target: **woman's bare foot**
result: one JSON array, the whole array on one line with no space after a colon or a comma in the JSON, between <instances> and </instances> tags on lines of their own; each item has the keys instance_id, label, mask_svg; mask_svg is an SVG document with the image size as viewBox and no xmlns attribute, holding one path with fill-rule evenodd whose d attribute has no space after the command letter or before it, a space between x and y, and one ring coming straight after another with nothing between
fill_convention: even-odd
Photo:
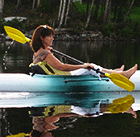
<instances>
[{"instance_id":1,"label":"woman's bare foot","mask_svg":"<svg viewBox=\"0 0 140 137\"><path fill-rule=\"evenodd\" d=\"M136 72L138 65L136 63L135 66L126 71L123 71L119 73L121 74L127 78L130 79L131 76Z\"/></svg>"},{"instance_id":2,"label":"woman's bare foot","mask_svg":"<svg viewBox=\"0 0 140 137\"><path fill-rule=\"evenodd\" d=\"M116 71L123 71L125 66L123 65L122 64L121 68L113 69Z\"/></svg>"}]
</instances>

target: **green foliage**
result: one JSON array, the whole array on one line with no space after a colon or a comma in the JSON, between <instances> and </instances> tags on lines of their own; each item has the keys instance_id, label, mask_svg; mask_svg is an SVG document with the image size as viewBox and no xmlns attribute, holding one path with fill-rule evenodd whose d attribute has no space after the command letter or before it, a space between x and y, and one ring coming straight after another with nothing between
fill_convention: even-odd
<instances>
[{"instance_id":1,"label":"green foliage","mask_svg":"<svg viewBox=\"0 0 140 137\"><path fill-rule=\"evenodd\" d=\"M134 7L131 11L129 15L128 19L137 20L139 20L140 22L140 7Z\"/></svg>"},{"instance_id":2,"label":"green foliage","mask_svg":"<svg viewBox=\"0 0 140 137\"><path fill-rule=\"evenodd\" d=\"M26 21L19 21L18 19L14 19L11 21L5 21L4 19L0 19L0 32L5 33L4 26L10 26L15 28L19 28L23 30L25 30L26 25L25 22Z\"/></svg>"},{"instance_id":3,"label":"green foliage","mask_svg":"<svg viewBox=\"0 0 140 137\"><path fill-rule=\"evenodd\" d=\"M114 31L115 25L116 24L110 23L108 24L104 26L103 25L102 32L104 36L108 36Z\"/></svg>"},{"instance_id":4,"label":"green foliage","mask_svg":"<svg viewBox=\"0 0 140 137\"><path fill-rule=\"evenodd\" d=\"M74 4L78 11L81 12L86 13L87 8L86 10L87 7L86 4L80 4L80 1L75 1Z\"/></svg>"},{"instance_id":5,"label":"green foliage","mask_svg":"<svg viewBox=\"0 0 140 137\"><path fill-rule=\"evenodd\" d=\"M43 12L50 14L57 12L58 12L59 8L59 1L57 0L51 0L49 1L45 0L41 0L41 4L39 8L40 11Z\"/></svg>"},{"instance_id":6,"label":"green foliage","mask_svg":"<svg viewBox=\"0 0 140 137\"><path fill-rule=\"evenodd\" d=\"M84 28L84 26L83 22L79 22L81 21L77 22L73 22L71 25L73 29L73 34L78 34L82 32L83 32Z\"/></svg>"},{"instance_id":7,"label":"green foliage","mask_svg":"<svg viewBox=\"0 0 140 137\"><path fill-rule=\"evenodd\" d=\"M140 21L138 20L129 20L131 19L128 20L119 26L120 25L111 23L103 26L101 30L101 32L102 32L104 36L110 36L110 34L114 33L119 37L117 38L126 39L133 39L137 38L137 40L140 36L140 31L137 30L140 30Z\"/></svg>"},{"instance_id":8,"label":"green foliage","mask_svg":"<svg viewBox=\"0 0 140 137\"><path fill-rule=\"evenodd\" d=\"M122 37L134 38L140 36L140 32L138 31L140 27L140 9L136 3L133 4L138 7L133 7L126 21L118 27L117 23L118 24L123 21L123 19L130 7L132 0L123 0L125 1L119 0L113 0L111 6L111 23L107 24L103 24L103 16L105 7L101 2L101 6L99 1L95 0L94 4L93 13L90 20L87 30L97 31L101 31L102 32L104 36L108 36L112 33L114 33ZM36 7L36 2L34 10L32 10L32 6L33 2L28 0L21 1L21 5L17 8L16 7L17 1L15 0L9 0L4 3L3 17L16 16L28 17L28 23L24 21L20 22L16 19L12 21L8 22L6 22L2 19L0 19L0 32L4 32L3 26L6 25L22 29L27 31L33 29L39 25L42 24L46 24L50 25L51 20L55 20L55 27L58 27L59 23L58 21L57 23L58 13L60 4L60 0L53 0L49 1L45 0L41 0L41 2L39 8ZM91 2L91 0L82 0L83 3L77 2L71 3L70 10L68 17L67 26L62 25L62 27L66 27L73 28L74 32L75 33L79 33L84 30L85 25L87 18L87 6L88 4L90 10ZM135 0L135 2L139 3L139 0ZM66 5L67 7L67 2ZM97 9L98 6L98 11Z\"/></svg>"},{"instance_id":9,"label":"green foliage","mask_svg":"<svg viewBox=\"0 0 140 137\"><path fill-rule=\"evenodd\" d=\"M138 31L140 28L140 24L139 20L127 20L126 24L116 31L116 34L122 37L127 38L136 38L140 37L140 31Z\"/></svg>"}]
</instances>

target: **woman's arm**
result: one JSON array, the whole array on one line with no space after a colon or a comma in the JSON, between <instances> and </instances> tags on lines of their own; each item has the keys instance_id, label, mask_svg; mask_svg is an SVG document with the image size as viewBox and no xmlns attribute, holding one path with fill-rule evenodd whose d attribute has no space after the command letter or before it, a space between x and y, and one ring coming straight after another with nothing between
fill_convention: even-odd
<instances>
[{"instance_id":1,"label":"woman's arm","mask_svg":"<svg viewBox=\"0 0 140 137\"><path fill-rule=\"evenodd\" d=\"M53 68L63 71L70 71L75 70L81 68L88 68L89 66L92 67L94 66L92 66L88 63L86 63L82 65L78 65L64 64L57 59L52 53L49 53L45 59Z\"/></svg>"}]
</instances>

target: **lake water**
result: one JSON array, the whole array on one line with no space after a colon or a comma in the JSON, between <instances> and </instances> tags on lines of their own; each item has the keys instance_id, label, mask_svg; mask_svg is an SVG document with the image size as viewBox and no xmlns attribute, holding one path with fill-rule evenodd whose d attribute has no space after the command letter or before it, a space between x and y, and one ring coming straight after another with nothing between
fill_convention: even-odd
<instances>
[{"instance_id":1,"label":"lake water","mask_svg":"<svg viewBox=\"0 0 140 137\"><path fill-rule=\"evenodd\" d=\"M18 105L12 108L0 108L0 137L4 137L7 135L14 135L19 134L16 136L22 137L26 134L29 134L34 128L34 134L42 134L43 137L105 137L135 137L140 136L140 118L139 107L135 111L133 108L135 101L139 101L139 91L133 94L125 93L118 93L120 92L110 94L106 93L106 97L108 94L108 98L104 98L102 101L97 99L95 102L91 98L96 95L92 93L84 94L86 93L78 93L62 95L60 96L75 98L76 102L66 102L57 106L45 106L37 108L18 108ZM53 48L57 50L75 58L84 62L93 62L107 68L119 68L123 64L125 64L125 68L126 70L133 66L135 63L140 64L140 43L122 42L83 42L85 41L77 42L68 42L54 41ZM32 61L32 57L33 53L28 43L23 45L18 43L11 44L11 41L1 41L0 52L0 73L29 73L29 65ZM119 110L124 110L129 107L129 111L122 113L116 113L118 109L116 107L115 110L116 110L115 114L106 113L106 109L109 108L109 99L114 98L118 99L119 98L126 97L118 101L123 103L120 104L122 105L118 105ZM71 63L70 61L63 57L57 56L61 61ZM50 96L52 98L58 97L60 94L47 94L46 97ZM14 96L24 96L19 93L13 94L11 92L10 97L14 99ZM6 99L6 94L1 94L0 98L5 97ZM82 104L86 104L91 107L82 107Z\"/></svg>"}]
</instances>

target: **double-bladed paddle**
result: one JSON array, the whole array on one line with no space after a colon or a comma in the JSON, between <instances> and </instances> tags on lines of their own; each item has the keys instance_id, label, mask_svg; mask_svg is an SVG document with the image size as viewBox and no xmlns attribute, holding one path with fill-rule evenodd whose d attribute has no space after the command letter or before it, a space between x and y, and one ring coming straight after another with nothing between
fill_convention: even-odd
<instances>
[{"instance_id":1,"label":"double-bladed paddle","mask_svg":"<svg viewBox=\"0 0 140 137\"><path fill-rule=\"evenodd\" d=\"M110 73L112 74L105 73L99 70L92 68L90 69L92 69L98 73L99 73L109 78L113 83L122 88L129 91L133 91L135 87L134 83L133 83L128 79L122 75L115 73ZM8 36L12 39L18 42L23 44L27 42L28 42L32 41L28 38L26 37L25 36L22 32L17 29L7 26L4 26L4 28ZM52 49L51 51L69 59L74 62L81 64L82 64L84 63L80 61L67 55L56 50Z\"/></svg>"}]
</instances>

